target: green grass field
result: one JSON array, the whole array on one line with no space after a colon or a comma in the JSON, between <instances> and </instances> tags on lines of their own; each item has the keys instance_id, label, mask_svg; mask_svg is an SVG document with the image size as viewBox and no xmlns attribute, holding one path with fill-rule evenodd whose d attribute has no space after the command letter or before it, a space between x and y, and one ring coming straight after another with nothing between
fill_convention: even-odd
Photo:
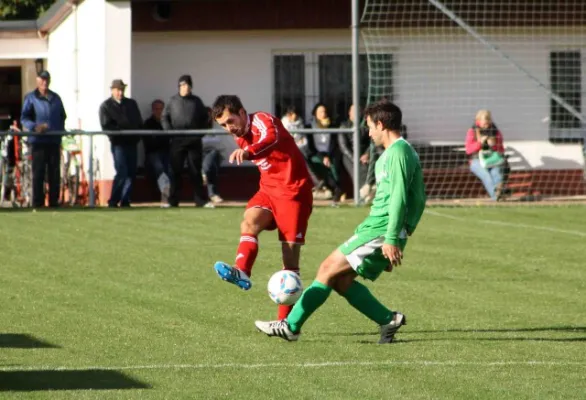
<instances>
[{"instance_id":1,"label":"green grass field","mask_svg":"<svg viewBox=\"0 0 586 400\"><path fill-rule=\"evenodd\" d=\"M394 345L377 345L377 327L334 294L305 326L300 342L290 343L255 332L254 319L274 319L277 310L265 291L269 276L280 268L280 247L274 232L263 233L251 291L246 293L218 279L211 267L216 260L233 261L242 208L155 210L151 209L26 212L0 211L1 266L0 398L67 399L567 399L586 398L586 207L569 207L429 208L407 247L403 265L369 286L383 302L409 316ZM368 211L362 208L315 209L302 256L302 278L309 285L321 260L349 236Z\"/></svg>"}]
</instances>

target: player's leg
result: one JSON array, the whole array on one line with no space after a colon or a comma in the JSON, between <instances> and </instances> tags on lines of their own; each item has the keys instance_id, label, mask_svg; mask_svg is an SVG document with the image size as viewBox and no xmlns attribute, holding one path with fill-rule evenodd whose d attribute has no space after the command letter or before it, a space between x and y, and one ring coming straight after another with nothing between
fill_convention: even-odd
<instances>
[{"instance_id":1,"label":"player's leg","mask_svg":"<svg viewBox=\"0 0 586 400\"><path fill-rule=\"evenodd\" d=\"M335 289L340 294L357 310L380 326L381 335L379 343L391 343L396 333L401 326L406 324L406 318L401 312L393 312L374 297L367 287L355 280L351 282L343 282L339 280L338 285ZM382 253L381 249L385 239L381 237L375 239L363 238L359 234L353 236L337 250L342 252L356 274L366 279L374 281L389 267L389 261ZM402 238L400 246L403 250L407 240Z\"/></svg>"},{"instance_id":2,"label":"player's leg","mask_svg":"<svg viewBox=\"0 0 586 400\"><path fill-rule=\"evenodd\" d=\"M305 192L299 193L296 199L277 200L273 198L272 203L275 221L279 234L279 239L282 243L282 253L283 269L293 271L300 275L300 268L299 264L301 247L304 243L310 217L312 212L313 196L309 189ZM292 305L279 305L278 310L277 319L281 320L287 317L291 311L293 307Z\"/></svg>"},{"instance_id":3,"label":"player's leg","mask_svg":"<svg viewBox=\"0 0 586 400\"><path fill-rule=\"evenodd\" d=\"M263 193L259 192L249 201L248 206L241 224L241 235L234 266L228 264L223 262L217 262L214 267L218 275L224 280L234 284L245 290L251 289L250 278L254 262L258 253L258 235L264 230L274 228L274 218L269 203Z\"/></svg>"},{"instance_id":4,"label":"player's leg","mask_svg":"<svg viewBox=\"0 0 586 400\"><path fill-rule=\"evenodd\" d=\"M278 336L290 341L298 339L302 325L307 321L311 314L325 302L333 289L345 298L356 309L381 327L381 338L379 343L391 343L398 329L407 322L403 314L391 311L376 299L366 287L355 280L356 275L360 275L367 279L375 280L388 266L388 262L380 251L382 240L370 241L366 242L359 237L353 236L350 240L329 255L320 266L315 280L304 292L293 308L286 320L265 322L259 321L255 323L258 329L270 336Z\"/></svg>"},{"instance_id":5,"label":"player's leg","mask_svg":"<svg viewBox=\"0 0 586 400\"><path fill-rule=\"evenodd\" d=\"M315 292L322 292L325 290L329 293L332 289L345 298L357 310L376 323L381 326L389 324L393 320L394 313L377 300L368 289L368 288L355 280L358 274L348 257L337 248L320 266L315 280L311 287L323 289ZM310 299L304 299L305 291L297 304L287 319L287 321L293 332L298 332L303 324L315 309L313 308L316 304ZM318 300L316 308L320 306L320 299L319 295L314 295L313 298Z\"/></svg>"},{"instance_id":6,"label":"player's leg","mask_svg":"<svg viewBox=\"0 0 586 400\"><path fill-rule=\"evenodd\" d=\"M300 271L299 264L300 256L301 244L297 243L286 242L282 242L282 252L283 270L289 270L294 272L300 275ZM281 320L287 317L291 311L294 305L278 305L278 310L277 319Z\"/></svg>"},{"instance_id":7,"label":"player's leg","mask_svg":"<svg viewBox=\"0 0 586 400\"><path fill-rule=\"evenodd\" d=\"M246 210L240 228L240 240L236 255L235 266L244 272L249 276L251 275L253 266L258 253L258 235L263 231L271 228L274 223L274 218L272 212L268 209L260 207L253 207Z\"/></svg>"},{"instance_id":8,"label":"player's leg","mask_svg":"<svg viewBox=\"0 0 586 400\"><path fill-rule=\"evenodd\" d=\"M323 261L318 271L318 275L309 287L306 288L286 319L271 321L256 321L255 324L258 330L270 336L277 336L289 341L294 341L298 339L300 334L301 328L306 321L320 306L324 304L333 289L329 284L335 281L336 276L341 276L352 272L352 269L340 252L336 250Z\"/></svg>"}]
</instances>

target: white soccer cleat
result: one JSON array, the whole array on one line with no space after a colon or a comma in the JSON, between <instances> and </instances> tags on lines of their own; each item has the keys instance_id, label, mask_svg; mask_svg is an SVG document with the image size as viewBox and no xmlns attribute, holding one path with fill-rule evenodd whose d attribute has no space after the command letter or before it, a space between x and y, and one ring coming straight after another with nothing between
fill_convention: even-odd
<instances>
[{"instance_id":1,"label":"white soccer cleat","mask_svg":"<svg viewBox=\"0 0 586 400\"><path fill-rule=\"evenodd\" d=\"M378 343L381 344L391 343L394 341L394 337L396 333L402 325L407 325L406 316L399 312L396 312L392 320L389 324L383 325L380 326L380 332L381 336Z\"/></svg>"},{"instance_id":2,"label":"white soccer cleat","mask_svg":"<svg viewBox=\"0 0 586 400\"><path fill-rule=\"evenodd\" d=\"M264 333L270 337L274 336L279 337L288 341L297 341L301 333L293 333L290 328L286 320L276 320L274 321L255 321L255 326L259 331Z\"/></svg>"}]
</instances>

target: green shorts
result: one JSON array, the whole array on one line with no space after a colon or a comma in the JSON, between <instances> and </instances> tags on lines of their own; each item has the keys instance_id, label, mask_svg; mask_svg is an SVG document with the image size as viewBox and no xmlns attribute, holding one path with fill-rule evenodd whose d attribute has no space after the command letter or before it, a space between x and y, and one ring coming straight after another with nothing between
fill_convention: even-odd
<instances>
[{"instance_id":1,"label":"green shorts","mask_svg":"<svg viewBox=\"0 0 586 400\"><path fill-rule=\"evenodd\" d=\"M372 239L372 235L357 233L350 238L338 248L346 257L349 263L359 276L372 281L376 280L380 275L389 265L389 260L385 258L382 252L382 246L384 243L384 237L380 236ZM400 239L399 248L403 251L407 242L407 238Z\"/></svg>"}]
</instances>

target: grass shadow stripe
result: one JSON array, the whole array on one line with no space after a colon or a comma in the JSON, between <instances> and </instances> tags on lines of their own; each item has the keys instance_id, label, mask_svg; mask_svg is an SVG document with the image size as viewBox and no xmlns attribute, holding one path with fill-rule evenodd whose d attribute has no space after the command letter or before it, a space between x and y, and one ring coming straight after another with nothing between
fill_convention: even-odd
<instances>
[{"instance_id":1,"label":"grass shadow stripe","mask_svg":"<svg viewBox=\"0 0 586 400\"><path fill-rule=\"evenodd\" d=\"M78 370L74 369L62 370L36 369L29 369L23 370L16 367L11 370L0 370L0 392L5 391L20 391L24 392L39 391L72 390L109 390L132 389L149 389L149 385L130 377L125 374L115 370L109 369L82 369Z\"/></svg>"}]
</instances>

